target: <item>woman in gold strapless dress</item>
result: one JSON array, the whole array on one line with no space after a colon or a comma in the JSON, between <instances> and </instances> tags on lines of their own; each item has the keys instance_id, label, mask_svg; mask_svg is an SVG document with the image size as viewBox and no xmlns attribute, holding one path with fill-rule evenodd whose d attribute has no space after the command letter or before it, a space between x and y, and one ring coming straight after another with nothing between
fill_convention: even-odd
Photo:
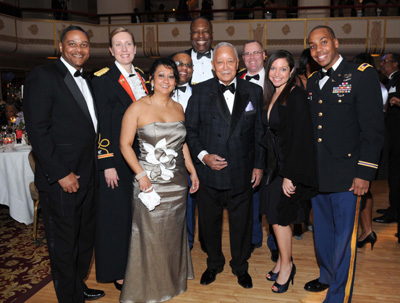
<instances>
[{"instance_id":1,"label":"woman in gold strapless dress","mask_svg":"<svg viewBox=\"0 0 400 303\"><path fill-rule=\"evenodd\" d=\"M134 182L133 207L133 223L128 263L121 295L120 302L128 303L135 302L163 302L186 291L188 279L194 278L186 227L186 203L188 186L187 171L189 171L192 183L190 193L196 192L200 184L187 147L185 143L186 131L184 123L184 113L181 105L170 99L179 77L176 65L172 60L166 58L156 59L150 70L152 90L149 96L144 97L129 107L123 117L120 141L121 151L125 159L136 175ZM149 193L154 191L161 197L160 204L150 211L138 197L140 192ZM138 159L131 147L136 135L139 143L140 155Z\"/></svg>"}]
</instances>

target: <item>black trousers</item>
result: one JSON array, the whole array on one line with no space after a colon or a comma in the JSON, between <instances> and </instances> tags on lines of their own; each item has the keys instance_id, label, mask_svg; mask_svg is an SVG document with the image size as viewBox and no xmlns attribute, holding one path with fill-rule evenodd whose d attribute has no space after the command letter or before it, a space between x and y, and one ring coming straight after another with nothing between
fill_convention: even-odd
<instances>
[{"instance_id":1,"label":"black trousers","mask_svg":"<svg viewBox=\"0 0 400 303\"><path fill-rule=\"evenodd\" d=\"M83 292L85 287L83 280L87 277L93 252L97 203L97 192L94 186L86 188L80 188L77 193L70 194L64 192L61 188L59 193L54 193L40 192L40 201L44 220L45 232L49 251L52 276L57 297L59 303L79 303L84 302Z\"/></svg>"},{"instance_id":2,"label":"black trousers","mask_svg":"<svg viewBox=\"0 0 400 303\"><path fill-rule=\"evenodd\" d=\"M400 206L400 121L396 123L387 124L389 136L389 156L388 160L389 164L389 176L388 180L389 190L389 197L391 213L395 217L397 214L398 209Z\"/></svg>"},{"instance_id":3,"label":"black trousers","mask_svg":"<svg viewBox=\"0 0 400 303\"><path fill-rule=\"evenodd\" d=\"M199 232L202 239L202 247L205 249L208 256L207 261L208 268L213 269L219 269L224 267L225 259L222 250L222 232L223 210L227 206L229 217L229 228L231 255L230 267L237 271L248 271L248 260L251 254L252 227L253 206L252 195L253 191L250 185L245 191L239 194L232 194L232 190L219 190L200 183L200 187L197 196L199 220Z\"/></svg>"}]
</instances>

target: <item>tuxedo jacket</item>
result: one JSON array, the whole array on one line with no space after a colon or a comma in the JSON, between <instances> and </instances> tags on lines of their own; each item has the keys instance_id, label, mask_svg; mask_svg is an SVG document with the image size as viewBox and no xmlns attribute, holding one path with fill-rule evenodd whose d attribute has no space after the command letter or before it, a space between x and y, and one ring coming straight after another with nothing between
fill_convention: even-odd
<instances>
[{"instance_id":1,"label":"tuxedo jacket","mask_svg":"<svg viewBox=\"0 0 400 303\"><path fill-rule=\"evenodd\" d=\"M79 176L79 182L81 189L95 183L97 160L97 135L85 100L73 77L59 58L55 63L41 66L34 68L25 81L24 110L27 132L37 160L35 175L35 184L39 191L50 192L60 192L61 188L57 181L67 176L72 172ZM92 94L95 110L97 115L95 100L90 83L87 79L89 88Z\"/></svg>"},{"instance_id":2,"label":"tuxedo jacket","mask_svg":"<svg viewBox=\"0 0 400 303\"><path fill-rule=\"evenodd\" d=\"M187 131L187 142L201 182L208 186L221 190L231 189L236 193L240 193L251 187L251 177L253 168L264 168L264 155L261 151L260 141L263 136L263 131L261 120L262 88L257 85L238 78L233 109L231 115L221 90L219 80L215 77L193 87L192 96L189 100L185 115ZM197 156L204 149L210 154L216 154L226 159L228 166L220 171L213 170L201 162Z\"/></svg>"},{"instance_id":3,"label":"tuxedo jacket","mask_svg":"<svg viewBox=\"0 0 400 303\"><path fill-rule=\"evenodd\" d=\"M318 73L314 73L307 81L308 96L311 110L316 148L319 183L319 191L324 192L345 192L349 190L355 177L365 180L372 181L375 177L377 170L384 139L384 122L381 90L377 73L371 66L365 63L360 65L351 63L344 59L320 90Z\"/></svg>"},{"instance_id":4,"label":"tuxedo jacket","mask_svg":"<svg viewBox=\"0 0 400 303\"><path fill-rule=\"evenodd\" d=\"M107 68L95 73L95 76L92 81L99 114L99 140L98 151L99 169L102 170L109 168L116 168L119 175L118 168L123 169L128 175L132 176L132 171L124 160L120 151L119 142L121 130L121 123L125 112L130 105L136 101L132 91L128 83L118 68L114 63L109 70ZM141 81L144 89L147 93L143 72L139 69L135 68L137 75ZM100 72L104 70L106 72Z\"/></svg>"},{"instance_id":5,"label":"tuxedo jacket","mask_svg":"<svg viewBox=\"0 0 400 303\"><path fill-rule=\"evenodd\" d=\"M386 113L386 124L390 133L394 135L395 134L397 135L400 131L400 107L396 105L392 106L390 104L390 98L395 97L400 98L400 70L394 73L392 79L390 79L386 85L388 92L388 103Z\"/></svg>"}]
</instances>

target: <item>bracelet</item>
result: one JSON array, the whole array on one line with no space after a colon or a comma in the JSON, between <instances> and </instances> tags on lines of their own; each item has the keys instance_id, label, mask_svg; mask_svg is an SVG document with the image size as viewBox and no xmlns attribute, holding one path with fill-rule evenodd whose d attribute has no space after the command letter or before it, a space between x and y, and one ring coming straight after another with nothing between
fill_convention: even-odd
<instances>
[{"instance_id":1,"label":"bracelet","mask_svg":"<svg viewBox=\"0 0 400 303\"><path fill-rule=\"evenodd\" d=\"M147 172L146 171L142 171L142 172L136 175L135 178L138 182L139 180L139 179L147 175Z\"/></svg>"}]
</instances>

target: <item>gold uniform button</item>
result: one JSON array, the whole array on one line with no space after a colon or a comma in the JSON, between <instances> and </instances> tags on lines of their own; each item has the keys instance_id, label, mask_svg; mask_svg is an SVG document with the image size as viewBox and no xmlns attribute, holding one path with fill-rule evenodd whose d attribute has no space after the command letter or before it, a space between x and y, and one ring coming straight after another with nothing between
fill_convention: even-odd
<instances>
[{"instance_id":1,"label":"gold uniform button","mask_svg":"<svg viewBox=\"0 0 400 303\"><path fill-rule=\"evenodd\" d=\"M338 100L338 103L342 103L342 100Z\"/></svg>"},{"instance_id":2,"label":"gold uniform button","mask_svg":"<svg viewBox=\"0 0 400 303\"><path fill-rule=\"evenodd\" d=\"M321 104L324 102L321 100L318 101L320 105Z\"/></svg>"},{"instance_id":3,"label":"gold uniform button","mask_svg":"<svg viewBox=\"0 0 400 303\"><path fill-rule=\"evenodd\" d=\"M318 138L318 142L322 142L322 138Z\"/></svg>"},{"instance_id":4,"label":"gold uniform button","mask_svg":"<svg viewBox=\"0 0 400 303\"><path fill-rule=\"evenodd\" d=\"M320 116L318 117L320 117L324 116L323 115L322 111L321 113L320 111L318 115Z\"/></svg>"},{"instance_id":5,"label":"gold uniform button","mask_svg":"<svg viewBox=\"0 0 400 303\"><path fill-rule=\"evenodd\" d=\"M351 157L352 154L350 153L348 153L348 157Z\"/></svg>"},{"instance_id":6,"label":"gold uniform button","mask_svg":"<svg viewBox=\"0 0 400 303\"><path fill-rule=\"evenodd\" d=\"M322 125L318 125L318 129L322 129Z\"/></svg>"}]
</instances>

